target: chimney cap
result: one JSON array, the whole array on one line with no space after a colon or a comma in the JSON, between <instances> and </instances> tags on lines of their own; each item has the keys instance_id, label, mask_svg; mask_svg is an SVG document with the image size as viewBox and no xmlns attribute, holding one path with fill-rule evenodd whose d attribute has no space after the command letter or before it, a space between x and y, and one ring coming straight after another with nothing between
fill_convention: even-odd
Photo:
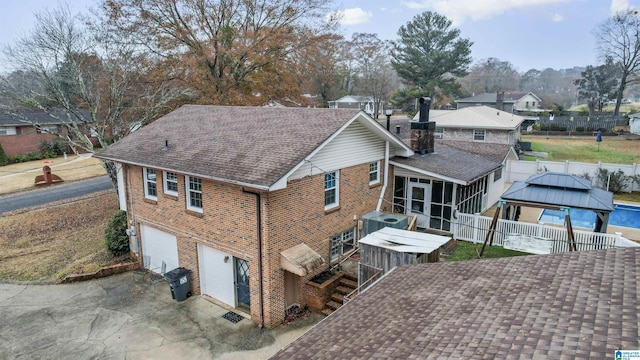
<instances>
[{"instance_id":1,"label":"chimney cap","mask_svg":"<svg viewBox=\"0 0 640 360\"><path fill-rule=\"evenodd\" d=\"M427 104L431 104L431 98L429 97L420 97L419 102L421 104L425 103L426 102Z\"/></svg>"}]
</instances>

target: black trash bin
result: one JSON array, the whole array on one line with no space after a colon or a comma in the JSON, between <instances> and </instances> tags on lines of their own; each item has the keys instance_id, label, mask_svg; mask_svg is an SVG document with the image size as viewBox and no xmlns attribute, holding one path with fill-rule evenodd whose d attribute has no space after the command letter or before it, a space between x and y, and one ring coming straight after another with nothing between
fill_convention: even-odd
<instances>
[{"instance_id":1,"label":"black trash bin","mask_svg":"<svg viewBox=\"0 0 640 360\"><path fill-rule=\"evenodd\" d=\"M176 301L183 301L187 298L191 296L190 285L190 276L191 270L181 267L179 267L168 272L164 275L170 287L172 296Z\"/></svg>"}]
</instances>

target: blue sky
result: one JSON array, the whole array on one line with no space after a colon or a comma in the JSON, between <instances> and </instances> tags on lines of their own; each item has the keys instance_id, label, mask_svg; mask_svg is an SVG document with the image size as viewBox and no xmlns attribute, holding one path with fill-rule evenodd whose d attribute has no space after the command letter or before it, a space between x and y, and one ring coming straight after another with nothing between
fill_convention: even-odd
<instances>
[{"instance_id":1,"label":"blue sky","mask_svg":"<svg viewBox=\"0 0 640 360\"><path fill-rule=\"evenodd\" d=\"M354 32L375 33L382 39L394 40L400 26L404 25L416 15L427 10L438 12L453 21L455 27L461 29L461 36L473 41L472 54L475 61L492 57L512 63L518 71L524 72L532 68L542 70L550 67L556 69L599 64L595 51L595 41L592 30L616 10L639 6L640 0L423 0L401 1L379 0L335 0L334 5L343 11L342 34L349 39ZM34 13L59 6L56 0L4 0L0 14L0 44L4 45L13 42L15 38L31 29ZM97 2L89 0L74 0L68 2L73 11L83 11Z\"/></svg>"}]
</instances>

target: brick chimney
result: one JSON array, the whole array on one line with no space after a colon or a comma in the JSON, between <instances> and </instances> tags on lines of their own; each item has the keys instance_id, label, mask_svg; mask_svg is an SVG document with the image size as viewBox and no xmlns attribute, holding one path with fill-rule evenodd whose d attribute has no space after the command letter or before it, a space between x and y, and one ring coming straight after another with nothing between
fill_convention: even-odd
<instances>
[{"instance_id":1,"label":"brick chimney","mask_svg":"<svg viewBox=\"0 0 640 360\"><path fill-rule=\"evenodd\" d=\"M499 110L504 110L504 92L497 91L496 104L496 108Z\"/></svg>"},{"instance_id":2,"label":"brick chimney","mask_svg":"<svg viewBox=\"0 0 640 360\"><path fill-rule=\"evenodd\" d=\"M418 123L412 121L411 125L410 146L414 151L415 153L419 154L434 153L434 148L435 138L434 136L436 124L433 122L428 121L429 117L429 110L431 103L431 99L428 97L421 97L419 100L420 108L419 119Z\"/></svg>"}]
</instances>

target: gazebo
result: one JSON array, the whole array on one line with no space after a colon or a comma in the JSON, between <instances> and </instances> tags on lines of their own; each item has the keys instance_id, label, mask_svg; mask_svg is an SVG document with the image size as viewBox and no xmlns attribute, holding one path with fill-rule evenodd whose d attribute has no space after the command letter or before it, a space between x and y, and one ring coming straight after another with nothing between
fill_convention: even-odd
<instances>
[{"instance_id":1,"label":"gazebo","mask_svg":"<svg viewBox=\"0 0 640 360\"><path fill-rule=\"evenodd\" d=\"M596 221L593 231L599 233L606 233L610 212L614 210L613 199L613 193L592 186L591 181L568 173L552 172L546 172L529 177L525 182L514 182L511 186L501 197L488 234L484 244L493 239L493 235L502 208L504 208L502 215L503 219L518 220L521 206L564 211L570 250L576 250L570 215L570 208L591 210L596 213Z\"/></svg>"}]
</instances>

